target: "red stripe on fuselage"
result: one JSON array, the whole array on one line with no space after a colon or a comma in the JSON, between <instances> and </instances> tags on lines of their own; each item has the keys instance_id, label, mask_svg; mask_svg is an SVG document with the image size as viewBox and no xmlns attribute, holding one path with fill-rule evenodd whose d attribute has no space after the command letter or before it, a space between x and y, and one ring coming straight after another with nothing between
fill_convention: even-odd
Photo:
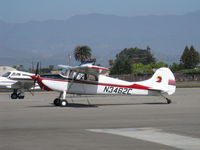
<instances>
[{"instance_id":1,"label":"red stripe on fuselage","mask_svg":"<svg viewBox=\"0 0 200 150\"><path fill-rule=\"evenodd\" d=\"M89 81L82 81L74 80L74 83L83 84L99 85L104 86L110 86L114 87L129 88L136 89L147 90L151 88L149 87L137 84L127 85L121 85L113 84L101 83ZM43 78L39 78L41 81L44 80L56 81L61 82L72 82L72 80L61 80L57 79ZM48 88L48 87L41 82L42 85ZM39 82L38 84L40 85ZM50 87L49 89L51 90Z\"/></svg>"},{"instance_id":2,"label":"red stripe on fuselage","mask_svg":"<svg viewBox=\"0 0 200 150\"><path fill-rule=\"evenodd\" d=\"M104 70L108 70L110 69L99 67L93 67L95 66L89 68L96 69L100 69Z\"/></svg>"},{"instance_id":3,"label":"red stripe on fuselage","mask_svg":"<svg viewBox=\"0 0 200 150\"><path fill-rule=\"evenodd\" d=\"M38 75L37 81L41 89L43 89L47 91L54 91L48 87L44 84L43 85L42 80L46 80L44 78L40 78Z\"/></svg>"}]
</instances>

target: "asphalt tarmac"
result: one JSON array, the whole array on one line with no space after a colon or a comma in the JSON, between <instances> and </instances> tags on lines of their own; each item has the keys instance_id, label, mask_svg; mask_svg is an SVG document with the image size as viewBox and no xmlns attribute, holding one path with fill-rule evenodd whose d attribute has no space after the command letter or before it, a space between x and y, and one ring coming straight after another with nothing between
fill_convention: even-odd
<instances>
[{"instance_id":1,"label":"asphalt tarmac","mask_svg":"<svg viewBox=\"0 0 200 150\"><path fill-rule=\"evenodd\" d=\"M55 107L52 103L54 98L58 96L58 93L50 92L44 92L36 93L34 97L27 93L24 100L14 100L10 99L8 94L0 93L0 150L74 150L162 150L186 149L195 150L200 149L200 88L179 88L175 94L169 97L173 102L170 104L166 104L166 100L161 97L127 96L68 96L69 107Z\"/></svg>"}]
</instances>

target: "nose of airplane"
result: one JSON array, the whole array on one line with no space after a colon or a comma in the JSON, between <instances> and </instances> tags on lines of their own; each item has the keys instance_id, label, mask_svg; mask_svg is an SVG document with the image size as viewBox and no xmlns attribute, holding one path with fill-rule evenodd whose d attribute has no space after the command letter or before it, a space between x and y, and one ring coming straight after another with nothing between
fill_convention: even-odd
<instances>
[{"instance_id":1,"label":"nose of airplane","mask_svg":"<svg viewBox=\"0 0 200 150\"><path fill-rule=\"evenodd\" d=\"M35 80L36 80L38 76L34 75L32 75L31 78Z\"/></svg>"},{"instance_id":2,"label":"nose of airplane","mask_svg":"<svg viewBox=\"0 0 200 150\"><path fill-rule=\"evenodd\" d=\"M3 80L7 80L7 78L5 77L1 77L0 75L0 80L5 81Z\"/></svg>"}]
</instances>

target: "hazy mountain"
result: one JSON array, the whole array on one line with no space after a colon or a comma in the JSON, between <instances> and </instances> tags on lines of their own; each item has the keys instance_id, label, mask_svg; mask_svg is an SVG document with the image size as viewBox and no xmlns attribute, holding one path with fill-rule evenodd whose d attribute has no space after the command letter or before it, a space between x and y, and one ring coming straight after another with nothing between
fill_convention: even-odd
<instances>
[{"instance_id":1,"label":"hazy mountain","mask_svg":"<svg viewBox=\"0 0 200 150\"><path fill-rule=\"evenodd\" d=\"M93 54L101 65L107 65L109 59L115 57L116 53L125 48L134 47L145 48L149 46L158 59L170 63L178 60L183 50L186 45L193 45L198 51L200 48L200 11L199 11L181 15L166 15L156 16L152 15L148 16L126 17L111 15L94 14L84 15L77 15L65 20L50 20L41 22L37 21L33 21L25 23L6 23L0 20L0 65L6 65L23 64L30 67L32 61L42 60L43 64L50 65L48 64L66 63L66 54L70 52L72 56L74 47L78 45L89 45L93 50Z\"/></svg>"}]
</instances>

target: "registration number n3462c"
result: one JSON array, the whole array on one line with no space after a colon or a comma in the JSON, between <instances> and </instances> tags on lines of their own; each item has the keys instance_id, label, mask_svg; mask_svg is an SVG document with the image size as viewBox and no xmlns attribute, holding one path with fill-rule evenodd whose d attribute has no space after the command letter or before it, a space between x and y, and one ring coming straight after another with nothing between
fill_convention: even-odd
<instances>
[{"instance_id":1,"label":"registration number n3462c","mask_svg":"<svg viewBox=\"0 0 200 150\"><path fill-rule=\"evenodd\" d=\"M115 87L109 86L105 86L104 91L102 92L117 94L132 94L129 92L133 90L129 88L127 88Z\"/></svg>"}]
</instances>

